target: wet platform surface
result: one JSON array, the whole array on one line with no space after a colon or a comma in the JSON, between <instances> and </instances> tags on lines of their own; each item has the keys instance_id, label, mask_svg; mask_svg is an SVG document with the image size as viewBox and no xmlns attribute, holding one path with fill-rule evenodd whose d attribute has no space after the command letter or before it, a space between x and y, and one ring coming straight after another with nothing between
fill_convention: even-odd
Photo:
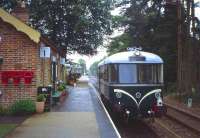
<instances>
[{"instance_id":1,"label":"wet platform surface","mask_svg":"<svg viewBox=\"0 0 200 138\"><path fill-rule=\"evenodd\" d=\"M75 88L71 87L67 99L62 103L53 108L51 112L39 115L35 115L28 119L13 131L7 138L61 138L117 138L117 135L114 130L103 108L99 102L98 98L93 88L89 87L87 78L82 78Z\"/></svg>"},{"instance_id":2,"label":"wet platform surface","mask_svg":"<svg viewBox=\"0 0 200 138\"><path fill-rule=\"evenodd\" d=\"M82 83L86 83L85 84L87 87L83 88L77 86L76 88L70 88L69 94L67 98L64 103L63 103L59 105L58 105L52 109L52 111L57 112L92 112L94 111L93 106L93 105L90 94L89 90L87 85L86 82L82 82Z\"/></svg>"},{"instance_id":3,"label":"wet platform surface","mask_svg":"<svg viewBox=\"0 0 200 138\"><path fill-rule=\"evenodd\" d=\"M88 112L81 112L77 114L77 112L49 112L51 113L46 113L39 115L35 115L28 119L24 122L11 133L5 138L100 138L99 132L98 129L96 122L95 114Z\"/></svg>"}]
</instances>

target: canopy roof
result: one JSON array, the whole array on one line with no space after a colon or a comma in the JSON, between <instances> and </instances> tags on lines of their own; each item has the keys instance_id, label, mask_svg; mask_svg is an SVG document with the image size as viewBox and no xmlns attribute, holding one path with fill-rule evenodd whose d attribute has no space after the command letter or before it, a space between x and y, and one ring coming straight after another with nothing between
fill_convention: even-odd
<instances>
[{"instance_id":1,"label":"canopy roof","mask_svg":"<svg viewBox=\"0 0 200 138\"><path fill-rule=\"evenodd\" d=\"M36 43L39 43L40 41L41 33L36 30L32 28L18 19L7 12L1 8L0 9L0 17L3 21L8 23L15 27L18 31L20 31L24 33L32 40Z\"/></svg>"}]
</instances>

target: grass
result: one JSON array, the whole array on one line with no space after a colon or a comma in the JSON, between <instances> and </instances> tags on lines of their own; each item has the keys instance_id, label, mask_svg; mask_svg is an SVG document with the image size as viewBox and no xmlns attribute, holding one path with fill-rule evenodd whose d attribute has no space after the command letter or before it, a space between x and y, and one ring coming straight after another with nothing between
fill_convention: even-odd
<instances>
[{"instance_id":1,"label":"grass","mask_svg":"<svg viewBox=\"0 0 200 138\"><path fill-rule=\"evenodd\" d=\"M16 124L0 124L0 138L2 138L11 131L18 125Z\"/></svg>"}]
</instances>

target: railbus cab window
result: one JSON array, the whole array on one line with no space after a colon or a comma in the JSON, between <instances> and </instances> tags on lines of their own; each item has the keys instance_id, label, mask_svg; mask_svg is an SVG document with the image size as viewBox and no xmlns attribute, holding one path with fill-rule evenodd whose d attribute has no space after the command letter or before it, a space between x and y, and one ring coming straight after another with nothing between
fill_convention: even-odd
<instances>
[{"instance_id":1,"label":"railbus cab window","mask_svg":"<svg viewBox=\"0 0 200 138\"><path fill-rule=\"evenodd\" d=\"M123 83L146 84L159 84L163 83L163 69L162 64L120 64L118 65L119 71L118 76L119 74L119 83Z\"/></svg>"},{"instance_id":2,"label":"railbus cab window","mask_svg":"<svg viewBox=\"0 0 200 138\"><path fill-rule=\"evenodd\" d=\"M138 82L141 83L145 83L143 84L148 83L153 84L157 82L157 78L156 69L155 65L149 64L140 64L142 65L138 65Z\"/></svg>"},{"instance_id":3,"label":"railbus cab window","mask_svg":"<svg viewBox=\"0 0 200 138\"><path fill-rule=\"evenodd\" d=\"M137 83L137 71L136 64L119 64L119 83Z\"/></svg>"}]
</instances>

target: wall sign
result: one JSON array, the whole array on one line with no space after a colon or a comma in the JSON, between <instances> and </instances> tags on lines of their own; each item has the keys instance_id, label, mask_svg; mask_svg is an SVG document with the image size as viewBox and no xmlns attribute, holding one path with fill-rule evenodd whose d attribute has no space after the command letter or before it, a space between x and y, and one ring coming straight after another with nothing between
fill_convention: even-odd
<instances>
[{"instance_id":1,"label":"wall sign","mask_svg":"<svg viewBox=\"0 0 200 138\"><path fill-rule=\"evenodd\" d=\"M40 57L43 58L50 58L50 51L51 53L50 47L40 47Z\"/></svg>"}]
</instances>

